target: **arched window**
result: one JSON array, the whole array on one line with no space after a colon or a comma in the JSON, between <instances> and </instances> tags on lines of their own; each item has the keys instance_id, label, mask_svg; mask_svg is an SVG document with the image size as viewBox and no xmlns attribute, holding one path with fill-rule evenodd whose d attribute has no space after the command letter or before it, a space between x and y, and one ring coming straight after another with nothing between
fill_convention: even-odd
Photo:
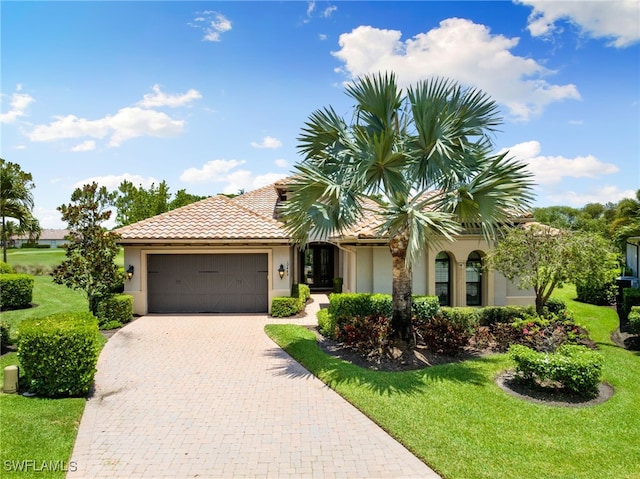
<instances>
[{"instance_id":1,"label":"arched window","mask_svg":"<svg viewBox=\"0 0 640 479\"><path fill-rule=\"evenodd\" d=\"M441 252L436 256L435 263L435 292L439 299L440 306L451 306L451 292L450 288L451 280L451 276L450 259L447 253Z\"/></svg>"},{"instance_id":2,"label":"arched window","mask_svg":"<svg viewBox=\"0 0 640 479\"><path fill-rule=\"evenodd\" d=\"M466 264L466 302L467 306L480 306L482 302L482 295L481 284L482 258L478 252L473 252L469 254Z\"/></svg>"}]
</instances>

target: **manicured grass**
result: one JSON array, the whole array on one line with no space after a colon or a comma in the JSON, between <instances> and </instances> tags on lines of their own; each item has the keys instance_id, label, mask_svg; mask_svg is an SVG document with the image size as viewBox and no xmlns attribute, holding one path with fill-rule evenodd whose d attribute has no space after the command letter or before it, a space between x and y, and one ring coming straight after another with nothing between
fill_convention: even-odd
<instances>
[{"instance_id":1,"label":"manicured grass","mask_svg":"<svg viewBox=\"0 0 640 479\"><path fill-rule=\"evenodd\" d=\"M71 467L69 461L86 400L82 398L55 399L33 398L0 393L0 477L51 478L64 478L66 473L60 469ZM15 336L16 329L23 320L32 317L39 317L62 311L88 311L88 305L85 295L81 292L72 290L62 285L54 284L50 276L35 276L33 301L37 306L29 309L1 312L0 319L5 320L11 325L11 335ZM2 383L4 368L9 365L20 365L16 353L9 353L0 357L0 384ZM43 471L43 461L52 469L57 467L58 471ZM26 469L21 472L12 470L20 466Z\"/></svg>"},{"instance_id":2,"label":"manicured grass","mask_svg":"<svg viewBox=\"0 0 640 479\"><path fill-rule=\"evenodd\" d=\"M61 469L74 467L69 461L86 400L82 398L56 399L30 398L0 393L0 477L41 478L65 478L65 472ZM19 364L16 353L10 353L0 357L0 382L2 381L4 368L9 365ZM43 471L43 463L52 470ZM15 469L22 467L22 472ZM55 467L59 471L53 471Z\"/></svg>"},{"instance_id":3,"label":"manicured grass","mask_svg":"<svg viewBox=\"0 0 640 479\"><path fill-rule=\"evenodd\" d=\"M46 274L65 259L66 250L62 248L17 248L7 250L7 263L16 269L16 267L27 272L41 270ZM115 263L120 266L124 266L124 253L122 247L115 259Z\"/></svg>"},{"instance_id":4,"label":"manicured grass","mask_svg":"<svg viewBox=\"0 0 640 479\"><path fill-rule=\"evenodd\" d=\"M81 291L71 289L63 285L55 284L50 276L35 276L34 279L33 301L34 307L26 309L6 311L0 313L0 320L5 320L10 324L11 330L10 335L14 337L17 326L25 319L33 317L43 317L55 313L63 311L88 311L88 302L85 294Z\"/></svg>"},{"instance_id":5,"label":"manicured grass","mask_svg":"<svg viewBox=\"0 0 640 479\"><path fill-rule=\"evenodd\" d=\"M608 336L617 326L617 316L614 309L575 303L575 290L567 286L555 295L566 301L579 323L587 327L605 355L604 380L616 388L615 396L603 404L581 408L554 407L531 403L508 395L495 385L494 378L512 365L506 355L497 355L471 361L428 368L418 371L389 373L366 370L327 355L318 348L314 334L302 327L290 325L268 325L265 329L274 340L304 366L371 418L446 479L503 478L587 478L640 479L640 358L638 354L616 347Z\"/></svg>"}]
</instances>

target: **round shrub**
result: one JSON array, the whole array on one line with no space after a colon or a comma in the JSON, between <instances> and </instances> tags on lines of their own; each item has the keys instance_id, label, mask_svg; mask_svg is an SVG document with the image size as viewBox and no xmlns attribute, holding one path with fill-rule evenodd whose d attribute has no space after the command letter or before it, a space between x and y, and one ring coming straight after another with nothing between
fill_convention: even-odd
<instances>
[{"instance_id":1,"label":"round shrub","mask_svg":"<svg viewBox=\"0 0 640 479\"><path fill-rule=\"evenodd\" d=\"M5 262L0 261L0 274L13 274L14 272L13 268L7 263Z\"/></svg>"},{"instance_id":2,"label":"round shrub","mask_svg":"<svg viewBox=\"0 0 640 479\"><path fill-rule=\"evenodd\" d=\"M72 313L64 312L41 318L32 318L24 320L19 326L18 339L18 356L31 391L41 396L54 397L81 396L87 394L93 382L101 343L101 335L98 329L97 319L90 313Z\"/></svg>"},{"instance_id":3,"label":"round shrub","mask_svg":"<svg viewBox=\"0 0 640 479\"><path fill-rule=\"evenodd\" d=\"M303 307L303 305L300 298L296 297L275 297L272 299L271 312L271 317L287 317L292 316L298 313Z\"/></svg>"},{"instance_id":4,"label":"round shrub","mask_svg":"<svg viewBox=\"0 0 640 479\"><path fill-rule=\"evenodd\" d=\"M32 301L34 281L32 276L24 274L0 274L0 290L3 294L0 294L0 309L4 310L13 309L22 309L30 307Z\"/></svg>"},{"instance_id":5,"label":"round shrub","mask_svg":"<svg viewBox=\"0 0 640 479\"><path fill-rule=\"evenodd\" d=\"M7 345L10 344L10 326L8 322L0 319L0 353L4 353Z\"/></svg>"},{"instance_id":6,"label":"round shrub","mask_svg":"<svg viewBox=\"0 0 640 479\"><path fill-rule=\"evenodd\" d=\"M130 322L133 318L133 297L126 294L115 294L103 298L98 304L96 311L96 316L98 319L98 324L100 329L113 329L104 327L106 324L116 322L123 324Z\"/></svg>"},{"instance_id":7,"label":"round shrub","mask_svg":"<svg viewBox=\"0 0 640 479\"><path fill-rule=\"evenodd\" d=\"M628 316L629 326L629 332L632 334L636 334L640 335L640 306L633 306Z\"/></svg>"},{"instance_id":8,"label":"round shrub","mask_svg":"<svg viewBox=\"0 0 640 479\"><path fill-rule=\"evenodd\" d=\"M335 340L337 333L336 329L337 325L337 322L331 314L330 314L328 309L321 309L317 312L318 328L319 332L324 336Z\"/></svg>"}]
</instances>

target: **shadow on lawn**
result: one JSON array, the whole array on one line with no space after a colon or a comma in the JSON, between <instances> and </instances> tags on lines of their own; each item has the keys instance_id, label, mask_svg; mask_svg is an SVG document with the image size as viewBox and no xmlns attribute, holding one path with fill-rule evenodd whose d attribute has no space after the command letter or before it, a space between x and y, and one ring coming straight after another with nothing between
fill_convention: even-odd
<instances>
[{"instance_id":1,"label":"shadow on lawn","mask_svg":"<svg viewBox=\"0 0 640 479\"><path fill-rule=\"evenodd\" d=\"M316 376L333 389L343 386L355 385L369 389L379 394L389 395L400 394L405 395L427 391L432 384L448 381L482 386L490 382L483 370L483 363L499 361L497 358L485 357L471 361L459 362L423 368L418 370L390 372L366 369L330 355L321 350L314 338L295 337L291 339L288 343L282 346L285 351L303 366L288 361L281 367L273 368L274 374L288 376L292 378L306 378L312 375ZM274 348L267 351L267 356L287 358L280 349Z\"/></svg>"}]
</instances>

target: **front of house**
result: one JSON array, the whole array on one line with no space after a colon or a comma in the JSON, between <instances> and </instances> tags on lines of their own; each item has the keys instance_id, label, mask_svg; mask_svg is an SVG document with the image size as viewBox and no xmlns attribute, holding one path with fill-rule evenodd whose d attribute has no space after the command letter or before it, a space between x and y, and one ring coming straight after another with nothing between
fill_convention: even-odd
<instances>
[{"instance_id":1,"label":"front of house","mask_svg":"<svg viewBox=\"0 0 640 479\"><path fill-rule=\"evenodd\" d=\"M163 313L269 313L272 297L289 296L292 283L307 283L313 291L327 291L332 289L335 278L343 278L343 292L363 292L392 293L391 258L386 239L374 236L375 218L364 218L361 224L340 236L326 241L311 241L303 251L292 244L277 215L277 208L287 197L287 181L283 180L233 198L218 195L119 229L120 243L124 248L125 265L133 274L125 286L125 292L133 295L135 314ZM520 304L533 304L535 297L531 291L520 291L499 273L482 271L483 258L491 247L479 232L468 232L436 249L429 249L413 267L413 293L421 295L437 295L442 305L459 306L478 306Z\"/></svg>"}]
</instances>

